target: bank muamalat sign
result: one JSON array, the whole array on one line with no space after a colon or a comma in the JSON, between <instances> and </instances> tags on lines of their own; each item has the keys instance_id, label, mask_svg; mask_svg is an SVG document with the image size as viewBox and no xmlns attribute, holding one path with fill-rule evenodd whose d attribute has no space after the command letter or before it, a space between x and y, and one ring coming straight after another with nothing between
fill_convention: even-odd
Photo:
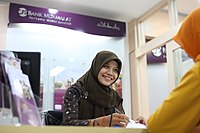
<instances>
[{"instance_id":1,"label":"bank muamalat sign","mask_svg":"<svg viewBox=\"0 0 200 133\"><path fill-rule=\"evenodd\" d=\"M32 23L45 24L57 26L70 29L77 30L92 34L99 35L110 36L117 37L121 37L125 36L125 23L123 22L106 19L88 16L77 14L60 11L59 11L55 14L50 13L48 9L30 6L17 4L12 3L10 4L9 17L9 23Z\"/></svg>"},{"instance_id":2,"label":"bank muamalat sign","mask_svg":"<svg viewBox=\"0 0 200 133\"><path fill-rule=\"evenodd\" d=\"M27 8L19 8L18 13L19 16L22 17L28 17L28 19L32 20L41 21L45 22L46 21L50 23L55 23L62 24L71 25L71 17L61 16L54 14L42 12L37 12L30 10L25 9Z\"/></svg>"}]
</instances>

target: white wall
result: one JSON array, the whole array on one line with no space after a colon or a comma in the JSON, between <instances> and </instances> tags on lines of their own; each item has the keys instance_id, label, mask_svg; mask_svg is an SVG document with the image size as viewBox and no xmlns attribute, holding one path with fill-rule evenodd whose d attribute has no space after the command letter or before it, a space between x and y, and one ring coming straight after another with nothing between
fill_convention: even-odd
<instances>
[{"instance_id":1,"label":"white wall","mask_svg":"<svg viewBox=\"0 0 200 133\"><path fill-rule=\"evenodd\" d=\"M168 81L168 77L167 64L165 63L160 63L156 64L148 64L147 71L148 69L148 81L149 95L149 99L150 113L151 115L160 104L161 106L162 101L166 98L169 93Z\"/></svg>"}]
</instances>

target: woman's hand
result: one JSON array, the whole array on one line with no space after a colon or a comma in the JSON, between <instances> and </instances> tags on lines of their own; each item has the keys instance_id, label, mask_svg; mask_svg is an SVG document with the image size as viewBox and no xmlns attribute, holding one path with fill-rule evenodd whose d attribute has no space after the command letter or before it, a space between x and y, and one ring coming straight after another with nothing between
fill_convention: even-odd
<instances>
[{"instance_id":1,"label":"woman's hand","mask_svg":"<svg viewBox=\"0 0 200 133\"><path fill-rule=\"evenodd\" d=\"M125 127L126 127L129 121L129 119L125 114L113 113L114 114L102 117L97 118L93 120L94 122L94 126L110 127L116 126Z\"/></svg>"},{"instance_id":2,"label":"woman's hand","mask_svg":"<svg viewBox=\"0 0 200 133\"><path fill-rule=\"evenodd\" d=\"M146 125L146 119L145 121L144 117L140 116L135 120L136 123L140 123L141 124Z\"/></svg>"},{"instance_id":3,"label":"woman's hand","mask_svg":"<svg viewBox=\"0 0 200 133\"><path fill-rule=\"evenodd\" d=\"M129 121L129 119L125 114L113 113L114 114L110 115L110 120L111 120L109 124L111 126L115 126L126 127Z\"/></svg>"},{"instance_id":4,"label":"woman's hand","mask_svg":"<svg viewBox=\"0 0 200 133\"><path fill-rule=\"evenodd\" d=\"M200 123L199 121L199 125L198 125L192 129L191 133L200 133Z\"/></svg>"}]
</instances>

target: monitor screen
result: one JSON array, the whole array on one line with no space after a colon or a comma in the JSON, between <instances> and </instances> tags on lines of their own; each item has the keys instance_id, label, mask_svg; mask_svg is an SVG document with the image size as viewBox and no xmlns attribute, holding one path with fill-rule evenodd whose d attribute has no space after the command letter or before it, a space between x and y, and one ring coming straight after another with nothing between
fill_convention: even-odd
<instances>
[{"instance_id":1,"label":"monitor screen","mask_svg":"<svg viewBox=\"0 0 200 133\"><path fill-rule=\"evenodd\" d=\"M40 69L41 57L41 53L39 52L29 52L13 51L13 52L17 58L21 59L21 68L23 73L27 75L28 75L30 82L31 86L36 102L39 108L40 104L39 106L40 94Z\"/></svg>"}]
</instances>

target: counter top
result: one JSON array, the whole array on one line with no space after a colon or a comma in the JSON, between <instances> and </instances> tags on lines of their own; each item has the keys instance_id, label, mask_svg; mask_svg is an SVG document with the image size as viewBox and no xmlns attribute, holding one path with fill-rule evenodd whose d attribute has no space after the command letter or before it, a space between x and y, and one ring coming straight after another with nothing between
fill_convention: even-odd
<instances>
[{"instance_id":1,"label":"counter top","mask_svg":"<svg viewBox=\"0 0 200 133\"><path fill-rule=\"evenodd\" d=\"M58 126L43 126L39 127L29 126L0 126L0 133L147 133L147 129L143 129L129 128L119 128L101 127L80 127Z\"/></svg>"}]
</instances>

